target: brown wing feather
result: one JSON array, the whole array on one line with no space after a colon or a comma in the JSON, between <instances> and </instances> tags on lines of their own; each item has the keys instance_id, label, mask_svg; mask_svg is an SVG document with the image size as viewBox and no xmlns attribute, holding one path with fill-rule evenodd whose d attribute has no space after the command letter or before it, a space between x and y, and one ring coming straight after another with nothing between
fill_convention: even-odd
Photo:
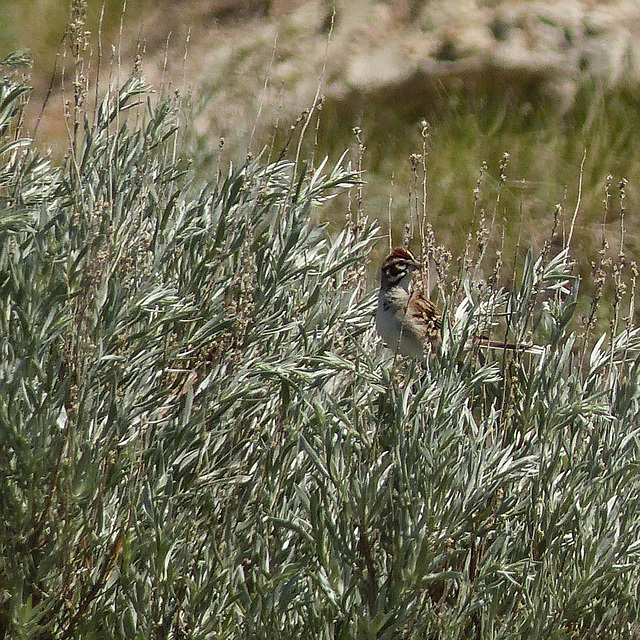
<instances>
[{"instance_id":1,"label":"brown wing feather","mask_svg":"<svg viewBox=\"0 0 640 640\"><path fill-rule=\"evenodd\" d=\"M412 292L411 301L408 308L411 313L414 326L420 330L422 340L432 342L439 339L442 325L441 318L441 311L434 303L422 296L421 292L417 291Z\"/></svg>"}]
</instances>

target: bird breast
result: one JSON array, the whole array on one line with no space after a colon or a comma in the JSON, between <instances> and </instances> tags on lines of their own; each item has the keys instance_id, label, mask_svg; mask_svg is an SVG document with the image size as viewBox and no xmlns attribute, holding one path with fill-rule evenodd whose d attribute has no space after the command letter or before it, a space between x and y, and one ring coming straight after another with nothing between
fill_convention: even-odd
<instances>
[{"instance_id":1,"label":"bird breast","mask_svg":"<svg viewBox=\"0 0 640 640\"><path fill-rule=\"evenodd\" d=\"M379 292L376 319L376 329L387 345L393 351L397 351L403 355L421 358L424 354L422 341L407 321L407 305L409 301L409 293L400 287L395 287L393 291Z\"/></svg>"}]
</instances>

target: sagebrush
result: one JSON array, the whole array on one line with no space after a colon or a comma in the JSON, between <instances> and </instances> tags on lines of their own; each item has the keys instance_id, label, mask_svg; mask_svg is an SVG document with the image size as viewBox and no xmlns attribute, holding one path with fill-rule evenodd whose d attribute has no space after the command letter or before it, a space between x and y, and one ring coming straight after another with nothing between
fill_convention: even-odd
<instances>
[{"instance_id":1,"label":"sagebrush","mask_svg":"<svg viewBox=\"0 0 640 640\"><path fill-rule=\"evenodd\" d=\"M320 164L250 159L202 185L193 181L183 134L188 121L178 97L154 99L139 75L107 94L93 118L84 114L69 154L60 164L51 163L20 131L26 87L8 74L0 85L0 347L0 559L0 636L10 638L520 638L631 637L637 633L640 485L637 479L640 441L638 370L639 335L632 322L592 344L574 317L579 288L569 251L537 256L530 250L516 286L482 286L464 271L448 297L442 349L423 365L401 362L371 332L375 293L366 294L364 266L377 235L377 225L363 217L331 236L317 221L312 209L361 181L345 158ZM530 335L534 323L541 354L480 353L469 337L499 320L520 340Z\"/></svg>"}]
</instances>

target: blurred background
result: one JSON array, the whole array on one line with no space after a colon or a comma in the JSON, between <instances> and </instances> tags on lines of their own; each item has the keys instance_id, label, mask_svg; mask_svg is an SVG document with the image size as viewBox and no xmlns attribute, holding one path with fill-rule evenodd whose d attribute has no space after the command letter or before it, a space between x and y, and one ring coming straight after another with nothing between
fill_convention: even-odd
<instances>
[{"instance_id":1,"label":"blurred background","mask_svg":"<svg viewBox=\"0 0 640 640\"><path fill-rule=\"evenodd\" d=\"M365 178L362 207L366 215L378 219L384 231L393 227L395 243L402 241L402 228L426 202L426 219L433 225L436 241L459 253L480 219L495 220L493 242L499 251L504 233L507 260L518 242L539 248L550 236L558 210L558 237L566 236L579 201L573 250L585 275L605 240L619 253L623 209L627 263L637 258L640 119L640 3L636 0L537 2L509 0L160 0L90 0L86 3L87 73L101 88L122 82L137 65L159 91L178 91L188 99L194 126L191 141L195 170L207 177L226 164L266 148L273 159L287 143L292 125L299 124L291 145L295 149L304 112L315 106L305 137L306 150L318 163L326 154L334 163L347 148L354 164L360 155ZM70 12L68 0L4 0L0 9L0 58L17 49L30 48L34 63L28 71L33 87L28 126L33 127L52 88L36 134L40 147L60 156L67 147L63 90L70 91L72 61L66 35ZM320 212L331 223L342 224L344 202ZM500 164L505 152L510 153L501 187Z\"/></svg>"}]
</instances>

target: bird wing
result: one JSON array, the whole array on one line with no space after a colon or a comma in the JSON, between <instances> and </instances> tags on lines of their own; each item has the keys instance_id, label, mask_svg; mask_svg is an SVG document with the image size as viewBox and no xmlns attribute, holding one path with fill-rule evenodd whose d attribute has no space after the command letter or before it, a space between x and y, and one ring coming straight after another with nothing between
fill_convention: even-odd
<instances>
[{"instance_id":1,"label":"bird wing","mask_svg":"<svg viewBox=\"0 0 640 640\"><path fill-rule=\"evenodd\" d=\"M407 309L412 315L411 319L415 327L420 331L422 339L428 341L433 341L440 338L442 324L441 311L434 303L427 299L418 291L414 291L412 295L412 300Z\"/></svg>"}]
</instances>

